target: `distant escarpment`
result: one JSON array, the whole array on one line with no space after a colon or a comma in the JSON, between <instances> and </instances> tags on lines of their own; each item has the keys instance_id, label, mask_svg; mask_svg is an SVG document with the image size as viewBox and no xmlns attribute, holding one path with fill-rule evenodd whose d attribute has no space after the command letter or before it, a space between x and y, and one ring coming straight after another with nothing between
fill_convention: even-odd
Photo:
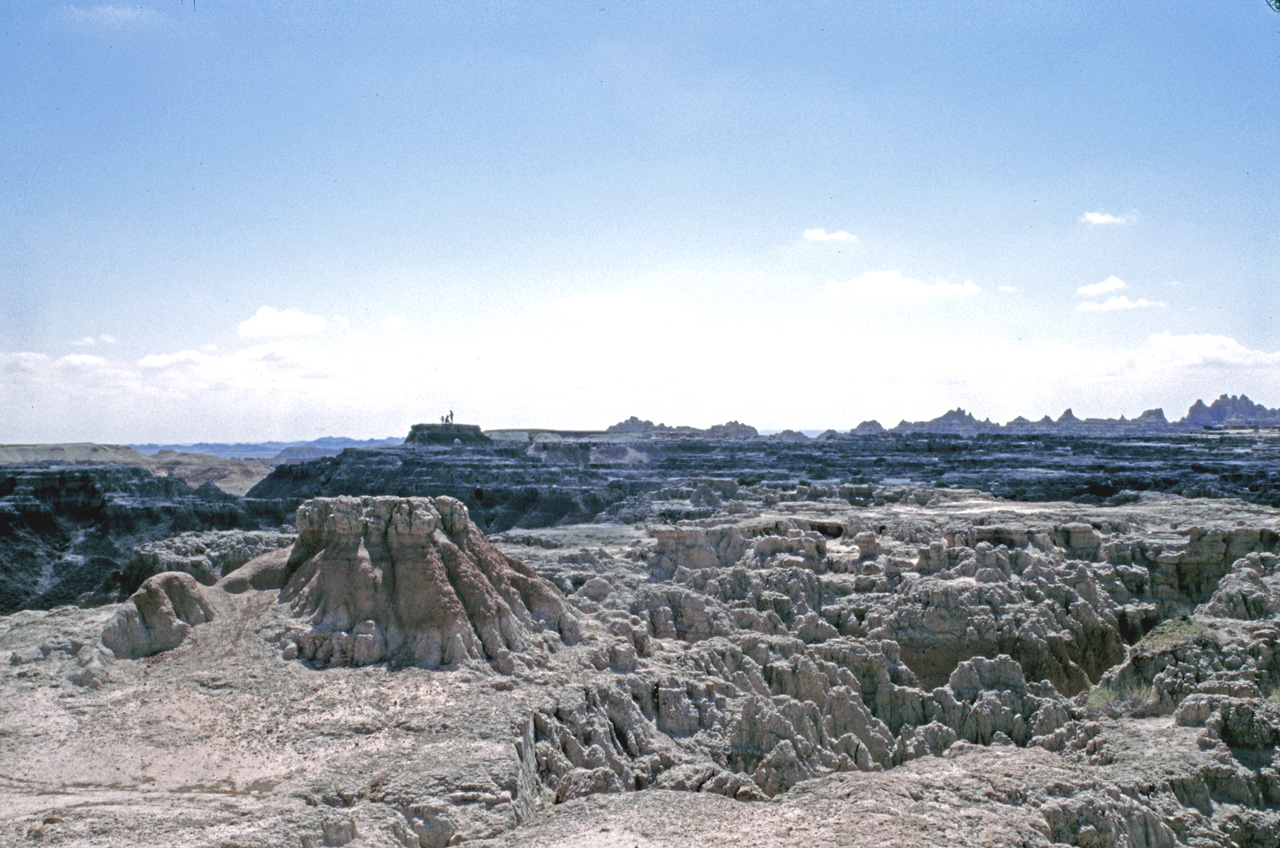
<instances>
[{"instance_id":1,"label":"distant escarpment","mask_svg":"<svg viewBox=\"0 0 1280 848\"><path fill-rule=\"evenodd\" d=\"M1012 500L1118 503L1151 491L1194 497L1234 497L1280 507L1280 441L1263 432L1183 430L1132 438L1051 434L886 432L864 423L856 435L828 433L814 440L793 432L776 437L718 438L699 433L510 431L491 433L490 444L456 445L409 444L376 450L347 450L339 456L281 466L248 493L252 498L278 501L291 509L309 498L341 496L454 497L465 504L474 522L486 532L597 521L671 521L709 517L721 505L747 494L777 500L839 498L855 505L870 503L878 486L904 484L980 489Z\"/></svg>"},{"instance_id":2,"label":"distant escarpment","mask_svg":"<svg viewBox=\"0 0 1280 848\"><path fill-rule=\"evenodd\" d=\"M75 601L80 596L112 583L126 595L138 585L124 586L124 573L133 545L197 530L255 529L281 523L288 515L275 503L239 499L207 483L195 489L175 477L155 477L143 469L131 467L33 464L0 466L0 614L23 608L41 609ZM103 600L122 600L114 595Z\"/></svg>"},{"instance_id":3,"label":"distant escarpment","mask_svg":"<svg viewBox=\"0 0 1280 848\"><path fill-rule=\"evenodd\" d=\"M271 466L259 461L234 459L164 448L148 456L129 446L89 443L66 443L62 444L18 444L0 445L0 465L23 465L37 463L52 463L70 465L122 465L142 468L157 476L175 476L196 487L210 482L228 494L242 495L270 472Z\"/></svg>"}]
</instances>

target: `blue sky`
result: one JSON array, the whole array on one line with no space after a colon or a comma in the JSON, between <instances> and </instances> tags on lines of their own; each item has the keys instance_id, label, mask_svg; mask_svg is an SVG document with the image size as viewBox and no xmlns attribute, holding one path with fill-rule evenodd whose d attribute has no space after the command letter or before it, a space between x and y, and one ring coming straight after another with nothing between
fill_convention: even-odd
<instances>
[{"instance_id":1,"label":"blue sky","mask_svg":"<svg viewBox=\"0 0 1280 848\"><path fill-rule=\"evenodd\" d=\"M630 415L702 426L737 418L764 428L849 428L864 420L929 419L959 404L983 417L1135 414L1158 405L1177 418L1195 398L1240 392L1280 407L1280 347L1275 334L1280 245L1280 18L1264 1L1080 3L317 3L152 0L140 3L7 3L0 10L0 347L0 442L84 440L138 442L398 435L447 411L485 426L601 427Z\"/></svg>"}]
</instances>

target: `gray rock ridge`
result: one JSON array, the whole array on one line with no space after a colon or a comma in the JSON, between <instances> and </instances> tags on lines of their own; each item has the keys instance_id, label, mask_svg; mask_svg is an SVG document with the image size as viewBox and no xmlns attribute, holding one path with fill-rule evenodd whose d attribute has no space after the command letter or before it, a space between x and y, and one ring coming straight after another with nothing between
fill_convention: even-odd
<instances>
[{"instance_id":1,"label":"gray rock ridge","mask_svg":"<svg viewBox=\"0 0 1280 848\"><path fill-rule=\"evenodd\" d=\"M669 426L661 423L656 425L651 421L632 416L628 420L607 427L604 433L609 434L634 434L654 437L671 436L685 436L704 437L712 439L732 439L739 440L757 438L759 434L755 427L734 420L704 429L686 426Z\"/></svg>"},{"instance_id":2,"label":"gray rock ridge","mask_svg":"<svg viewBox=\"0 0 1280 848\"><path fill-rule=\"evenodd\" d=\"M904 420L889 431L897 433L974 436L980 434L1116 436L1157 435L1189 430L1280 427L1280 408L1271 409L1244 396L1223 394L1207 406L1203 400L1196 400L1182 419L1170 422L1161 408L1148 409L1134 418L1078 418L1069 407L1056 420L1046 416L1035 422L1020 415L1003 425L993 422L989 419L979 420L970 412L958 407L928 421L909 422ZM634 417L606 429L607 433L629 433L655 436L668 435L723 437L725 429L738 428L737 438L751 438L757 436L756 430L734 422L705 430L654 424ZM850 431L849 435L872 435L885 431L877 421L867 421ZM788 430L771 437L786 440L793 431Z\"/></svg>"},{"instance_id":3,"label":"gray rock ridge","mask_svg":"<svg viewBox=\"0 0 1280 848\"><path fill-rule=\"evenodd\" d=\"M338 453L347 448L371 448L402 444L403 438L367 439L355 439L343 437L323 437L307 441L273 441L253 443L217 443L205 442L189 444L136 444L128 446L146 455L152 455L165 450L196 453L228 459L276 459L281 453L294 448L304 451L312 449Z\"/></svg>"}]
</instances>

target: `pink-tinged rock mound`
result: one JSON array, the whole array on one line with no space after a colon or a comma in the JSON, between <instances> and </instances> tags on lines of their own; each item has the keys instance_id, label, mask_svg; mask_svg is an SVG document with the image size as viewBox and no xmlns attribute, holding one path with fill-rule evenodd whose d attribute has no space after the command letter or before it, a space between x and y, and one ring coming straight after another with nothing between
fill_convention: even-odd
<instances>
[{"instance_id":1,"label":"pink-tinged rock mound","mask_svg":"<svg viewBox=\"0 0 1280 848\"><path fill-rule=\"evenodd\" d=\"M125 602L103 630L101 640L118 658L129 659L148 656L174 648L183 642L193 626L207 622L215 616L203 593L202 587L190 574L179 572L164 572L148 578L132 596Z\"/></svg>"},{"instance_id":2,"label":"pink-tinged rock mound","mask_svg":"<svg viewBox=\"0 0 1280 848\"><path fill-rule=\"evenodd\" d=\"M280 597L300 616L309 617L313 629L297 638L298 655L318 665L365 665L384 661L434 668L470 660L489 660L502 672L512 669L514 656L547 650L556 639L570 644L578 640L578 624L559 590L524 564L499 552L470 521L465 506L454 498L340 497L309 500L296 512L299 537L288 562L288 578Z\"/></svg>"}]
</instances>

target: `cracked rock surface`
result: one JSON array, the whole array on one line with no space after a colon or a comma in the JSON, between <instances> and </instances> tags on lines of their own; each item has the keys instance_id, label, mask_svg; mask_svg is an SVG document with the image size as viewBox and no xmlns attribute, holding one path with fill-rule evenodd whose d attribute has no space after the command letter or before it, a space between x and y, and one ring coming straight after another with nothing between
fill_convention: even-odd
<instances>
[{"instance_id":1,"label":"cracked rock surface","mask_svg":"<svg viewBox=\"0 0 1280 848\"><path fill-rule=\"evenodd\" d=\"M818 491L764 492L709 479L686 494L697 520L512 530L487 539L454 498L339 497L303 503L293 547L265 551L207 585L184 571L151 576L124 605L19 612L0 619L0 843L8 845L698 846L709 845L1275 846L1280 843L1280 518L1270 506L1154 495L1114 506L1008 502L970 490L882 487L862 506Z\"/></svg>"}]
</instances>

